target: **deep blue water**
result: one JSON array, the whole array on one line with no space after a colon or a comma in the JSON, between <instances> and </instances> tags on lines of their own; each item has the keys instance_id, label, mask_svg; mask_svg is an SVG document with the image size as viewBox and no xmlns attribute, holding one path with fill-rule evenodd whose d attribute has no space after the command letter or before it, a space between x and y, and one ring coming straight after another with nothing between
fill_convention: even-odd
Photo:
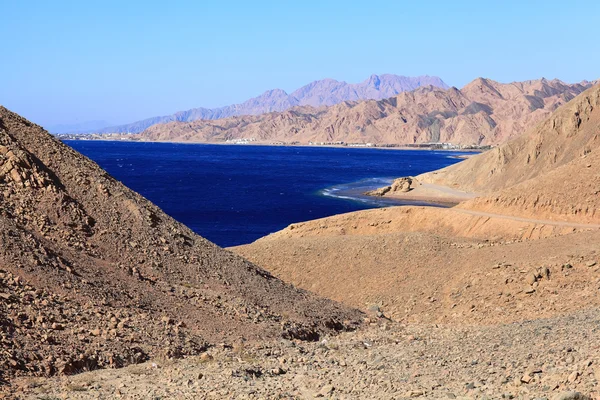
<instances>
[{"instance_id":1,"label":"deep blue water","mask_svg":"<svg viewBox=\"0 0 600 400\"><path fill-rule=\"evenodd\" d=\"M398 176L415 175L452 164L460 160L451 157L459 153L422 150L389 150L358 148L290 147L117 142L99 141L66 141L69 145L95 161L117 179L155 203L173 217L188 226L197 233L222 246L229 246L248 243L285 227L291 223L324 217L336 214L399 203L393 200L372 198L361 195L364 191L385 185Z\"/></svg>"}]
</instances>

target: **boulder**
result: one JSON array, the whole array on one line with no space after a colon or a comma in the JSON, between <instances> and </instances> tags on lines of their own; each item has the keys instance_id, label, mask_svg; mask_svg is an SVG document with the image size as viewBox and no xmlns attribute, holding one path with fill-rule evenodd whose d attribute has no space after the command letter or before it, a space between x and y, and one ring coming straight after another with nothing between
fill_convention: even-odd
<instances>
[{"instance_id":1,"label":"boulder","mask_svg":"<svg viewBox=\"0 0 600 400\"><path fill-rule=\"evenodd\" d=\"M395 180L394 181L391 186L391 191L394 192L399 192L404 193L408 192L413 189L412 185L414 180L410 177L403 177Z\"/></svg>"}]
</instances>

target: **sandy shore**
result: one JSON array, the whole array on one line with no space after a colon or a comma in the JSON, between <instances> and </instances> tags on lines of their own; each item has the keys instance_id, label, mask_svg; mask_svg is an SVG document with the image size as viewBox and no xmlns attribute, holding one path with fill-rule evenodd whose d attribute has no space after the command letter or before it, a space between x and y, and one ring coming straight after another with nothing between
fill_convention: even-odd
<instances>
[{"instance_id":1,"label":"sandy shore","mask_svg":"<svg viewBox=\"0 0 600 400\"><path fill-rule=\"evenodd\" d=\"M472 199L478 196L478 194L461 191L448 187L429 183L417 182L415 179L414 188L407 192L388 192L383 197L411 201L418 201L450 205L455 205L461 202Z\"/></svg>"}]
</instances>

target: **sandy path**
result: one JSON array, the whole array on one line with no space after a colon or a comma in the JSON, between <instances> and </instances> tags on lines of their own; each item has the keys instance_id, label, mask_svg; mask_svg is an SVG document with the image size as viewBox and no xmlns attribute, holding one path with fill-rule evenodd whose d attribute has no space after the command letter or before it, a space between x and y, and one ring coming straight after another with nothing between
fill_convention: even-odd
<instances>
[{"instance_id":1,"label":"sandy path","mask_svg":"<svg viewBox=\"0 0 600 400\"><path fill-rule=\"evenodd\" d=\"M459 212L464 214L487 217L504 219L522 222L556 226L577 228L588 229L586 228L596 229L600 229L600 224L592 224L578 223L566 221L545 220L537 219L532 219L503 214L498 214L479 211L465 209L459 208L452 208L453 211Z\"/></svg>"}]
</instances>

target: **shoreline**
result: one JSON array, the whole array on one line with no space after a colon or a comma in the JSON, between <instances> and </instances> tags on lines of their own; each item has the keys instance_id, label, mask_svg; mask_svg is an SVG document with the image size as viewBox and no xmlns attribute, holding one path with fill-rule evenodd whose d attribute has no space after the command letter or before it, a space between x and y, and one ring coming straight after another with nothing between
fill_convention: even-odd
<instances>
[{"instance_id":1,"label":"shoreline","mask_svg":"<svg viewBox=\"0 0 600 400\"><path fill-rule=\"evenodd\" d=\"M451 207L455 206L465 201L467 201L479 196L479 194L460 191L446 186L422 182L417 182L415 187L406 192L388 192L382 195L370 194L366 194L367 196L410 201L419 201L429 203L438 203L447 204Z\"/></svg>"},{"instance_id":2,"label":"shoreline","mask_svg":"<svg viewBox=\"0 0 600 400\"><path fill-rule=\"evenodd\" d=\"M363 200L370 200L371 207L366 209L371 209L392 207L415 206L443 208L452 208L464 200L458 201L454 198L450 197L445 198L441 197L437 198L432 196L421 196L405 197L389 195L391 196L378 196L364 195L365 198L349 195L350 196L340 197L320 194L323 196L335 198L339 200L346 200L368 204L369 204ZM384 200L388 200L390 204L378 203L378 199ZM334 214L331 216L339 215L341 214Z\"/></svg>"},{"instance_id":3,"label":"shoreline","mask_svg":"<svg viewBox=\"0 0 600 400\"><path fill-rule=\"evenodd\" d=\"M161 143L174 144L197 145L235 146L236 147L252 146L261 147L288 147L311 148L334 148L357 149L392 150L412 150L449 152L462 153L473 153L460 156L454 158L465 159L477 154L482 153L490 149L454 149L422 148L404 145L392 146L384 146L380 145L366 146L330 145L289 144L285 144L265 143L261 142L240 144L219 142L198 142L170 140L137 140L104 138L86 139L63 138L56 136L54 137L63 142L73 141L92 142L107 142L130 143Z\"/></svg>"}]
</instances>

